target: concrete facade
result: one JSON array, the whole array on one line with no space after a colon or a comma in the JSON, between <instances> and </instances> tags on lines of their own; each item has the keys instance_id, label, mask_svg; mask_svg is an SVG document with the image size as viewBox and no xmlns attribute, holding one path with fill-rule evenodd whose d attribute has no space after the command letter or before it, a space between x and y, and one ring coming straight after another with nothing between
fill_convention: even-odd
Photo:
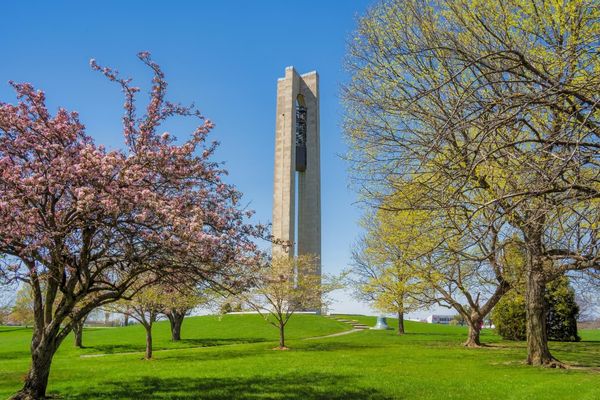
<instances>
[{"instance_id":1,"label":"concrete facade","mask_svg":"<svg viewBox=\"0 0 600 400\"><path fill-rule=\"evenodd\" d=\"M277 80L277 96L273 212L272 233L275 238L287 242L290 246L273 245L273 254L285 252L291 256L306 254L316 255L319 261L315 267L315 273L320 275L321 239L320 159L319 102L318 73L315 71L300 76L293 67L287 67L283 78Z\"/></svg>"}]
</instances>

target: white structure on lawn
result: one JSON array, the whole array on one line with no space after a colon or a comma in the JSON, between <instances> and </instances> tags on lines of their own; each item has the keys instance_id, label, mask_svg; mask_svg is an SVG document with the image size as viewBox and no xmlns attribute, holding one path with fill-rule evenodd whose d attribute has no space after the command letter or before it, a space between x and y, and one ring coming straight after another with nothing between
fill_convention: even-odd
<instances>
[{"instance_id":1,"label":"white structure on lawn","mask_svg":"<svg viewBox=\"0 0 600 400\"><path fill-rule=\"evenodd\" d=\"M426 318L426 322L428 323L443 324L448 324L453 320L454 316L455 315L431 315Z\"/></svg>"}]
</instances>

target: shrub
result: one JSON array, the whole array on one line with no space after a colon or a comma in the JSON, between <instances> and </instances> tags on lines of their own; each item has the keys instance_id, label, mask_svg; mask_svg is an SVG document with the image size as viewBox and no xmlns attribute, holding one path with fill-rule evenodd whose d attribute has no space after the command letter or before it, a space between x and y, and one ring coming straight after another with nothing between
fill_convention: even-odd
<instances>
[{"instance_id":1,"label":"shrub","mask_svg":"<svg viewBox=\"0 0 600 400\"><path fill-rule=\"evenodd\" d=\"M501 299L495 307L492 314L492 320L495 326L496 331L503 339L510 340L525 340L526 336L526 313L524 296L513 291Z\"/></svg>"},{"instance_id":2,"label":"shrub","mask_svg":"<svg viewBox=\"0 0 600 400\"><path fill-rule=\"evenodd\" d=\"M577 317L579 313L579 308L575 301L575 293L569 284L568 277L561 277L547 284L545 299L547 310L547 334L549 340L560 341L579 341L580 338L577 333ZM523 295L514 290L503 297L498 303L492 313L492 320L495 325L498 334L507 340L526 340L526 315L525 300Z\"/></svg>"}]
</instances>

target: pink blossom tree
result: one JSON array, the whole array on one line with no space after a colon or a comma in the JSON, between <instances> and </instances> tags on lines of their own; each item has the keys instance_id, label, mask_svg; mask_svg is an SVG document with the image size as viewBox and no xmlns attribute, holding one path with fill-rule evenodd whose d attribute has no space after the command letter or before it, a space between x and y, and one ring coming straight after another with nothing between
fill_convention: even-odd
<instances>
[{"instance_id":1,"label":"pink blossom tree","mask_svg":"<svg viewBox=\"0 0 600 400\"><path fill-rule=\"evenodd\" d=\"M11 83L20 101L16 104L0 103L0 254L5 256L0 268L0 278L24 281L32 287L34 301L34 326L31 347L32 362L23 387L13 398L18 399L41 399L45 394L53 355L75 324L93 309L132 294L131 288L142 289L138 277L149 274L158 277L184 270L186 275L210 281L227 282L229 275L243 273L243 268L254 265L260 255L253 240L263 229L247 222L250 213L239 206L240 194L233 186L221 182L225 171L212 158L217 142L208 143L206 139L213 124L192 107L185 107L165 100L167 84L159 67L145 51L137 56L154 72L149 103L143 116L138 116L135 101L139 88L132 86L129 79L120 78L117 72L91 61L91 67L120 85L125 95L123 126L125 149L110 151L94 143L75 113L60 108L54 116L46 109L44 92L37 91L29 84ZM187 140L178 144L172 135L160 132L160 124L172 115L199 118L200 124Z\"/></svg>"}]
</instances>

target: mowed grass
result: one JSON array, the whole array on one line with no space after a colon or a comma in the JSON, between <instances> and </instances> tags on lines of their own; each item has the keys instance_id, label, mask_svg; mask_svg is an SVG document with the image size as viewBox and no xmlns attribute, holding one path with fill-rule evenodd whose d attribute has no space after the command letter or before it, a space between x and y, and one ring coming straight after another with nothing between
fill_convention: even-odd
<instances>
[{"instance_id":1,"label":"mowed grass","mask_svg":"<svg viewBox=\"0 0 600 400\"><path fill-rule=\"evenodd\" d=\"M305 315L293 316L288 332L290 351L274 351L278 331L255 315L231 315L223 317L198 317L186 319L182 333L184 340L176 344L169 342L168 323L158 323L155 330L155 350L155 357L152 361L141 360L145 334L141 327L85 329L84 338L85 349L75 349L69 337L55 357L50 378L49 393L68 399L335 399L600 399L600 331L583 331L581 343L551 343L552 349L556 356L578 368L560 370L530 367L523 364L526 353L524 343L505 342L490 331L484 331L482 339L490 346L479 349L467 349L460 346L466 335L466 328L406 322L407 334L399 338L394 331L367 331L313 340L301 339L348 330L348 326L324 317ZM19 388L28 367L29 328L0 328L0 398L7 397ZM373 326L376 318L351 316ZM93 354L109 354L101 357L85 357Z\"/></svg>"}]
</instances>

